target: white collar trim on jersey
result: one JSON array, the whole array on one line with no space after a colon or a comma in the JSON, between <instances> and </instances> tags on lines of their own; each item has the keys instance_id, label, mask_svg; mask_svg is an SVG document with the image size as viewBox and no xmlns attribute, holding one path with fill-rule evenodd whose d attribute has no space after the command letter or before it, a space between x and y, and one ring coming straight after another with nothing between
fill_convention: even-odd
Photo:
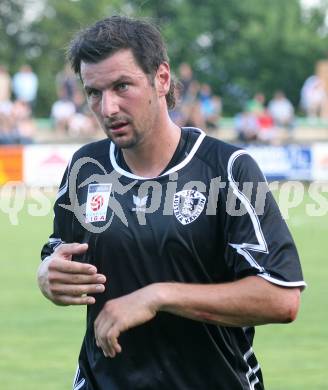
<instances>
[{"instance_id":1,"label":"white collar trim on jersey","mask_svg":"<svg viewBox=\"0 0 328 390\"><path fill-rule=\"evenodd\" d=\"M205 132L198 128L188 127L188 129L196 129L200 134L190 152L185 159L178 164L157 177L144 177L136 175L121 168L117 163L115 156L115 145L112 141L110 144L110 160L113 167L117 172L125 176L133 179L142 180L153 179L164 176L168 175L181 169L189 163L197 151L199 147L206 135Z\"/></svg>"}]
</instances>

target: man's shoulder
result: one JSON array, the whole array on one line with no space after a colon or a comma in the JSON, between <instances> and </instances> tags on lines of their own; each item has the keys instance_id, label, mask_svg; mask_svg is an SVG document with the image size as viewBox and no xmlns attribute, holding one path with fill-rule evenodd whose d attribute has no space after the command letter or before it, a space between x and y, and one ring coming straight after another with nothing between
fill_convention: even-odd
<instances>
[{"instance_id":1,"label":"man's shoulder","mask_svg":"<svg viewBox=\"0 0 328 390\"><path fill-rule=\"evenodd\" d=\"M241 149L241 148L235 145L231 144L209 135L206 135L204 139L204 144L214 149L218 152L230 155L236 151Z\"/></svg>"},{"instance_id":2,"label":"man's shoulder","mask_svg":"<svg viewBox=\"0 0 328 390\"><path fill-rule=\"evenodd\" d=\"M234 154L243 149L235 145L227 143L221 140L208 135L206 135L196 154L197 158L201 159L205 163L211 166L215 166L216 167L220 166L226 168L228 164L230 159Z\"/></svg>"},{"instance_id":3,"label":"man's shoulder","mask_svg":"<svg viewBox=\"0 0 328 390\"><path fill-rule=\"evenodd\" d=\"M209 136L206 136L202 144L202 148L199 148L197 156L200 159L209 166L213 168L216 172L220 172L221 176L226 177L229 181L233 180L242 181L260 181L265 182L266 180L256 161L248 151L241 147L227 143Z\"/></svg>"},{"instance_id":4,"label":"man's shoulder","mask_svg":"<svg viewBox=\"0 0 328 390\"><path fill-rule=\"evenodd\" d=\"M104 157L108 157L109 159L109 152L110 140L106 138L106 139L101 140L92 142L84 145L80 148L74 153L73 160L76 160L82 158L87 158L85 157L96 159L96 160L100 159Z\"/></svg>"}]
</instances>

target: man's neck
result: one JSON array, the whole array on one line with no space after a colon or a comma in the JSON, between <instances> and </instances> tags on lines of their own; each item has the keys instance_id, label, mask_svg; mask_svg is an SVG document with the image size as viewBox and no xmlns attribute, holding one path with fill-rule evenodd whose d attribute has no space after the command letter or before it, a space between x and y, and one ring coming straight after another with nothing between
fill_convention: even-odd
<instances>
[{"instance_id":1,"label":"man's neck","mask_svg":"<svg viewBox=\"0 0 328 390\"><path fill-rule=\"evenodd\" d=\"M180 128L169 119L168 119L164 125L154 131L151 137L149 137L136 147L131 149L123 149L122 152L126 163L134 174L144 177L157 177L166 167L172 158L180 140L181 132Z\"/></svg>"}]
</instances>

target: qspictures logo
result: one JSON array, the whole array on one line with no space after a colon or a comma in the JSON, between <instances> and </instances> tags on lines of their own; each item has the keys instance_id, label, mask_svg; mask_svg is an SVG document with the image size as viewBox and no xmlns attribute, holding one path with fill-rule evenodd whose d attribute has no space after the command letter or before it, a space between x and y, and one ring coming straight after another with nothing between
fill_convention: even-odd
<instances>
[{"instance_id":1,"label":"qspictures logo","mask_svg":"<svg viewBox=\"0 0 328 390\"><path fill-rule=\"evenodd\" d=\"M161 207L164 215L174 215L180 218L181 223L197 219L200 211L209 215L215 215L217 211L218 199L220 191L224 190L227 195L225 206L227 214L234 216L242 216L248 211L238 205L240 196L253 200L254 209L257 215L261 215L264 210L265 202L268 191L274 191L283 219L289 219L291 210L297 207L304 207L304 214L313 217L323 217L328 215L328 182L317 182L305 183L298 181L259 183L245 182L241 184L235 183L235 188L231 188L231 183L222 181L220 177L212 179L207 185L201 181L184 183L183 188L178 188L178 172L169 175L167 183L165 187L155 180L146 180L139 186L133 202L136 214L140 225L146 224L146 215L156 212ZM118 196L130 192L138 181L134 181L124 184L120 179L121 175L114 171L109 174L99 162L91 158L84 158L75 162L66 183L58 192L59 206L74 214L83 227L91 232L98 233L107 229L110 225L114 216L118 217L123 224L127 225L126 212L118 200ZM0 212L7 216L11 225L18 225L24 208L28 215L35 217L43 217L52 213L54 194L53 187L42 188L36 187L29 188L21 182L8 182L0 188ZM85 164L95 165L95 171L100 172L90 176L81 183L77 180L78 174ZM87 196L87 201L80 204L76 192L86 186ZM94 226L93 221L104 221L104 227ZM240 195L236 196L238 185ZM206 194L206 204L202 199ZM68 201L64 201L63 194Z\"/></svg>"}]
</instances>

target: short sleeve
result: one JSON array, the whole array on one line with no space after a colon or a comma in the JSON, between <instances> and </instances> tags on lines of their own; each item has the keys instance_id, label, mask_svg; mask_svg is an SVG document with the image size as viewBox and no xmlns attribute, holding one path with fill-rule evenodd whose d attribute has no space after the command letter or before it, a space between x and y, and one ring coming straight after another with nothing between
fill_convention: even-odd
<instances>
[{"instance_id":1,"label":"short sleeve","mask_svg":"<svg viewBox=\"0 0 328 390\"><path fill-rule=\"evenodd\" d=\"M66 209L63 205L69 204L68 189L68 176L69 166L65 172L59 189L57 195L56 200L54 206L54 214L53 231L49 238L48 242L43 246L41 253L41 259L43 260L52 254L57 246L63 243L67 242L71 242L71 238L72 218L73 217L72 212Z\"/></svg>"},{"instance_id":2,"label":"short sleeve","mask_svg":"<svg viewBox=\"0 0 328 390\"><path fill-rule=\"evenodd\" d=\"M252 275L258 275L275 284L287 287L299 287L303 288L307 285L303 280L302 270L296 247L290 232L269 189L266 181L256 162L243 150L238 150L230 156L227 166L228 185L225 195L226 210L224 231L225 237L225 260L228 267L236 279Z\"/></svg>"}]
</instances>

